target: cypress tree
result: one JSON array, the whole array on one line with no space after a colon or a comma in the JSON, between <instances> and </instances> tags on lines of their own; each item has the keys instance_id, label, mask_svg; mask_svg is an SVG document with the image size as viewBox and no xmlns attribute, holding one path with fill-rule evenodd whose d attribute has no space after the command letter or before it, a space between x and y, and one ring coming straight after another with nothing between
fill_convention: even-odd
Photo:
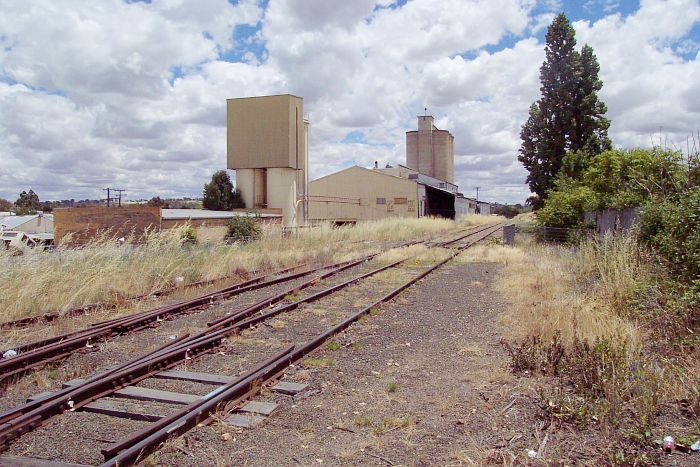
<instances>
[{"instance_id":1,"label":"cypress tree","mask_svg":"<svg viewBox=\"0 0 700 467\"><path fill-rule=\"evenodd\" d=\"M521 146L518 159L529 172L527 179L530 189L536 195L528 200L535 209L542 206L549 190L553 189L555 176L562 170L562 161L567 151L583 151L592 157L611 146L607 133L610 122L604 117L607 108L597 97L597 93L602 87L602 83L598 77L599 67L592 48L586 45L580 54L576 49L575 31L563 13L556 17L546 33L545 60L540 69L541 98L531 106L528 119L521 129Z\"/></svg>"},{"instance_id":2,"label":"cypress tree","mask_svg":"<svg viewBox=\"0 0 700 467\"><path fill-rule=\"evenodd\" d=\"M601 90L603 84L598 75L600 68L592 48L586 44L581 51L580 60L580 73L579 84L576 90L576 95L574 121L576 126L572 138L570 150L575 151L581 150L592 156L596 155L606 150L611 149L612 145L607 133L611 122L605 116L607 106L598 98L597 92Z\"/></svg>"},{"instance_id":3,"label":"cypress tree","mask_svg":"<svg viewBox=\"0 0 700 467\"><path fill-rule=\"evenodd\" d=\"M231 210L234 206L234 194L233 185L229 176L223 169L212 174L212 181L204 185L203 196L203 206L205 209L218 210Z\"/></svg>"}]
</instances>

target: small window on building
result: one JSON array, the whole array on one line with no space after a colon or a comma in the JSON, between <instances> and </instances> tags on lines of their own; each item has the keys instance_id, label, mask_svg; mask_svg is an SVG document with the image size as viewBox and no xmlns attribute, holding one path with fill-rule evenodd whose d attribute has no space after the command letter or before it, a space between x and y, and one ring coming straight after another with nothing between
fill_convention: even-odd
<instances>
[{"instance_id":1,"label":"small window on building","mask_svg":"<svg viewBox=\"0 0 700 467\"><path fill-rule=\"evenodd\" d=\"M406 199L408 198L394 198L394 203L397 205L406 205L408 200Z\"/></svg>"},{"instance_id":2,"label":"small window on building","mask_svg":"<svg viewBox=\"0 0 700 467\"><path fill-rule=\"evenodd\" d=\"M445 188L445 183L439 183L439 187L441 188Z\"/></svg>"},{"instance_id":3,"label":"small window on building","mask_svg":"<svg viewBox=\"0 0 700 467\"><path fill-rule=\"evenodd\" d=\"M376 198L376 204L381 205L382 205L386 204L386 199L384 198Z\"/></svg>"}]
</instances>

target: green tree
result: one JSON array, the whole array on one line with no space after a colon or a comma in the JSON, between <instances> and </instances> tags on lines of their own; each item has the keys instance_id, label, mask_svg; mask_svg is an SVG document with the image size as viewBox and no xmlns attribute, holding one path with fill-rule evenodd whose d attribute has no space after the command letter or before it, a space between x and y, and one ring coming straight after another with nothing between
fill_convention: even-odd
<instances>
[{"instance_id":1,"label":"green tree","mask_svg":"<svg viewBox=\"0 0 700 467\"><path fill-rule=\"evenodd\" d=\"M580 56L580 67L578 84L575 89L574 114L574 131L571 136L570 151L582 151L590 155L596 155L612 148L612 144L608 136L610 122L605 116L607 109L606 105L599 99L597 94L602 88L603 84L599 77L600 67L592 48L586 44L582 49Z\"/></svg>"},{"instance_id":2,"label":"green tree","mask_svg":"<svg viewBox=\"0 0 700 467\"><path fill-rule=\"evenodd\" d=\"M20 194L19 197L15 203L16 209L16 213L20 215L27 214L33 214L42 207L38 196L31 188L28 192L23 190Z\"/></svg>"},{"instance_id":3,"label":"green tree","mask_svg":"<svg viewBox=\"0 0 700 467\"><path fill-rule=\"evenodd\" d=\"M148 206L160 207L166 209L170 207L168 203L163 200L158 196L153 196L147 203Z\"/></svg>"},{"instance_id":4,"label":"green tree","mask_svg":"<svg viewBox=\"0 0 700 467\"><path fill-rule=\"evenodd\" d=\"M229 210L233 208L233 195L234 197L233 185L228 174L223 169L214 173L210 182L204 185L203 198L203 206L205 209L218 210Z\"/></svg>"},{"instance_id":5,"label":"green tree","mask_svg":"<svg viewBox=\"0 0 700 467\"><path fill-rule=\"evenodd\" d=\"M13 205L9 200L2 198L0 198L0 211L7 212L11 211L13 209Z\"/></svg>"},{"instance_id":6,"label":"green tree","mask_svg":"<svg viewBox=\"0 0 700 467\"><path fill-rule=\"evenodd\" d=\"M581 54L576 50L575 32L566 16L562 13L555 18L546 35L545 60L540 68L541 98L530 107L528 119L521 129L521 146L518 159L528 171L527 183L535 195L527 200L536 209L542 208L550 190L554 187L556 176L560 173L565 155L569 151L573 152L582 151L592 157L611 146L607 133L610 123L604 116L607 107L597 98L597 92L603 87L598 75L599 65L591 47L585 45Z\"/></svg>"}]
</instances>

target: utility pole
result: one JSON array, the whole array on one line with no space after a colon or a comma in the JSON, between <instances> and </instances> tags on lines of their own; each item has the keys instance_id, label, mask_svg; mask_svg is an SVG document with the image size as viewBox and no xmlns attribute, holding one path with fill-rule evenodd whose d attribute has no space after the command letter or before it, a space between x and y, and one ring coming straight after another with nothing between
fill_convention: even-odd
<instances>
[{"instance_id":1,"label":"utility pole","mask_svg":"<svg viewBox=\"0 0 700 467\"><path fill-rule=\"evenodd\" d=\"M103 191L106 191L107 195L106 199L107 203L107 206L110 207L110 203L113 201L117 201L118 203L118 207L121 207L122 195L122 194L126 190L122 189L109 188L104 188ZM113 197L111 196L111 192L117 192L119 196Z\"/></svg>"},{"instance_id":2,"label":"utility pole","mask_svg":"<svg viewBox=\"0 0 700 467\"><path fill-rule=\"evenodd\" d=\"M114 191L118 192L118 198L117 196L118 203L118 207L121 207L122 195L122 193L126 190L122 189L114 189Z\"/></svg>"},{"instance_id":3,"label":"utility pole","mask_svg":"<svg viewBox=\"0 0 700 467\"><path fill-rule=\"evenodd\" d=\"M480 214L479 197L479 191L480 187L477 186L476 189L476 214Z\"/></svg>"}]
</instances>

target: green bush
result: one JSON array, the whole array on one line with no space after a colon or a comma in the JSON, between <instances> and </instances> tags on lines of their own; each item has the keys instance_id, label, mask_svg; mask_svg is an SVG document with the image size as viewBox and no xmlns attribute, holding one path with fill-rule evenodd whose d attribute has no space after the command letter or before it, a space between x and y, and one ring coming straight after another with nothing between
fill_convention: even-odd
<instances>
[{"instance_id":1,"label":"green bush","mask_svg":"<svg viewBox=\"0 0 700 467\"><path fill-rule=\"evenodd\" d=\"M688 173L682 162L681 153L652 149L608 150L588 160L580 153L567 154L564 159L563 173L559 176L542 209L537 212L537 219L542 226L575 228L582 225L584 212L608 209L620 209L639 206L650 200L659 203L682 192L687 185Z\"/></svg>"},{"instance_id":2,"label":"green bush","mask_svg":"<svg viewBox=\"0 0 700 467\"><path fill-rule=\"evenodd\" d=\"M668 261L671 268L678 273L687 281L695 281L700 285L700 244L700 187L693 187L681 194L661 203L649 202L644 205L640 217L640 235L641 239L654 247Z\"/></svg>"},{"instance_id":3,"label":"green bush","mask_svg":"<svg viewBox=\"0 0 700 467\"><path fill-rule=\"evenodd\" d=\"M261 229L258 223L253 217L238 216L231 219L228 228L227 237L245 237L251 239L256 239L260 237L262 233Z\"/></svg>"},{"instance_id":4,"label":"green bush","mask_svg":"<svg viewBox=\"0 0 700 467\"><path fill-rule=\"evenodd\" d=\"M197 242L197 237L196 230L192 227L188 225L187 227L183 228L182 233L181 231L180 237L183 243L187 243L196 244Z\"/></svg>"},{"instance_id":5,"label":"green bush","mask_svg":"<svg viewBox=\"0 0 700 467\"><path fill-rule=\"evenodd\" d=\"M682 158L680 153L653 148L647 149L614 150L606 151L593 158L583 177L584 184L589 187L596 193L597 201L596 208L600 210L610 208L619 209L638 206L650 199L663 199L680 191L684 188L687 180L687 172L681 164Z\"/></svg>"},{"instance_id":6,"label":"green bush","mask_svg":"<svg viewBox=\"0 0 700 467\"><path fill-rule=\"evenodd\" d=\"M537 212L536 216L538 224L553 227L559 227L568 228L581 227L583 224L583 216L585 212L591 210L595 202L595 195L591 189L583 186L570 186L564 190L551 192L549 197L546 201L544 207Z\"/></svg>"}]
</instances>

